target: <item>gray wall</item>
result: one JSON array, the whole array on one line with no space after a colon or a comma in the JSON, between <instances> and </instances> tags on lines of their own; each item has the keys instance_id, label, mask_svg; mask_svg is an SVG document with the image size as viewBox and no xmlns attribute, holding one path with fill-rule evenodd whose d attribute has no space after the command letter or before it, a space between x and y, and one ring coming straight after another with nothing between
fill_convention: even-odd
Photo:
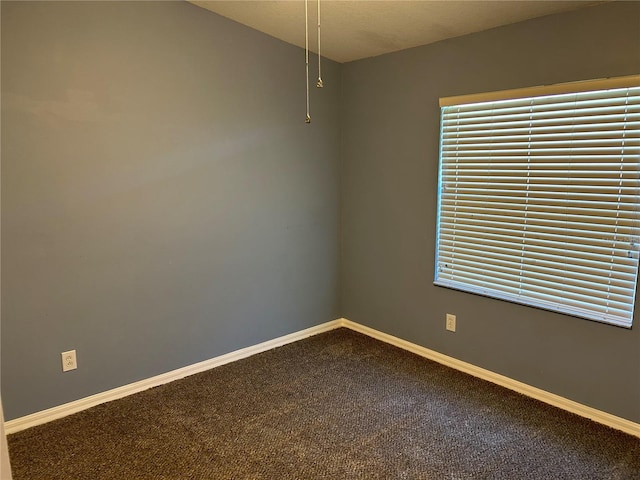
<instances>
[{"instance_id":1,"label":"gray wall","mask_svg":"<svg viewBox=\"0 0 640 480\"><path fill-rule=\"evenodd\" d=\"M324 90L312 94L312 125L305 125L304 55L301 50L184 2L14 3L2 1L2 315L1 376L5 418L9 420L337 318L338 205L340 65L326 61L323 65ZM60 352L77 348L79 370L62 374Z\"/></svg>"},{"instance_id":2,"label":"gray wall","mask_svg":"<svg viewBox=\"0 0 640 480\"><path fill-rule=\"evenodd\" d=\"M552 16L344 65L342 70L343 128L342 132L341 219L342 230L341 263L341 313L345 317L512 378L636 422L640 422L640 320L636 312L632 331L433 286L438 162L439 97L640 73L640 2L622 2ZM446 312L457 314L458 332L445 332Z\"/></svg>"},{"instance_id":3,"label":"gray wall","mask_svg":"<svg viewBox=\"0 0 640 480\"><path fill-rule=\"evenodd\" d=\"M2 283L1 372L5 415L9 420L343 316L466 361L634 421L640 421L640 328L627 330L449 290L433 287L439 97L640 72L640 3L618 3L550 17L341 66L324 62L325 89L312 92L312 126L304 125L304 77L301 50L184 3L14 3L2 1ZM62 374L60 351L78 349L79 370ZM458 314L458 333L444 332L444 312Z\"/></svg>"},{"instance_id":4,"label":"gray wall","mask_svg":"<svg viewBox=\"0 0 640 480\"><path fill-rule=\"evenodd\" d=\"M12 475L8 450L7 440L5 435L4 424L4 419L2 403L0 398L0 478L7 480L12 480Z\"/></svg>"}]
</instances>

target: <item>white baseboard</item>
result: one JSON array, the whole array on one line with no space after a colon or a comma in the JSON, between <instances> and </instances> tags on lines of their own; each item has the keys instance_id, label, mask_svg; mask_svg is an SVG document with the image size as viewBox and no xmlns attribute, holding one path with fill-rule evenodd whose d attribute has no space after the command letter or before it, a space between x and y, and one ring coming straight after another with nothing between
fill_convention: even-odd
<instances>
[{"instance_id":1,"label":"white baseboard","mask_svg":"<svg viewBox=\"0 0 640 480\"><path fill-rule=\"evenodd\" d=\"M607 413L512 379L407 341L351 321L345 318L341 318L326 323L284 336L169 372L39 412L5 422L5 433L9 434L79 412L88 408L201 372L327 331L341 327L345 327L450 367L507 388L543 402L635 436L640 438L640 424Z\"/></svg>"},{"instance_id":2,"label":"white baseboard","mask_svg":"<svg viewBox=\"0 0 640 480\"><path fill-rule=\"evenodd\" d=\"M71 402L5 422L5 433L10 434L82 411L97 405L111 401L161 385L235 361L327 331L340 327L343 323L339 320L335 320L238 350L207 360L146 379L93 395Z\"/></svg>"},{"instance_id":3,"label":"white baseboard","mask_svg":"<svg viewBox=\"0 0 640 480\"><path fill-rule=\"evenodd\" d=\"M339 319L340 325L411 352L439 363L517 392L559 408L635 436L640 438L640 424L631 421L596 409L529 385L451 357L376 330L343 318Z\"/></svg>"}]
</instances>

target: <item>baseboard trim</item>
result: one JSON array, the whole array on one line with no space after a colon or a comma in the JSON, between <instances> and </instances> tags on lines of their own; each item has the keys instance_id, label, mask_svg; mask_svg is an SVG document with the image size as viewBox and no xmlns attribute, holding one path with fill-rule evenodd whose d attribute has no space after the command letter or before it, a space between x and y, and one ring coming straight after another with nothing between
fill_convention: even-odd
<instances>
[{"instance_id":1,"label":"baseboard trim","mask_svg":"<svg viewBox=\"0 0 640 480\"><path fill-rule=\"evenodd\" d=\"M594 421L640 438L640 424L596 409L521 382L474 365L440 353L349 320L342 317L339 321L339 325L419 355L447 366L501 386Z\"/></svg>"},{"instance_id":2,"label":"baseboard trim","mask_svg":"<svg viewBox=\"0 0 640 480\"><path fill-rule=\"evenodd\" d=\"M10 434L82 411L97 405L121 398L136 393L232 362L321 333L343 326L342 320L334 320L322 324L241 349L207 360L149 378L93 395L71 402L5 422L5 433Z\"/></svg>"},{"instance_id":3,"label":"baseboard trim","mask_svg":"<svg viewBox=\"0 0 640 480\"><path fill-rule=\"evenodd\" d=\"M353 322L345 318L341 318L283 336L156 376L74 401L29 415L5 422L5 433L10 434L82 411L89 408L161 385L275 348L321 333L338 328L344 327L416 354L444 365L504 387L562 409L640 438L640 424L616 416L579 403L474 365L440 353L363 325Z\"/></svg>"}]
</instances>

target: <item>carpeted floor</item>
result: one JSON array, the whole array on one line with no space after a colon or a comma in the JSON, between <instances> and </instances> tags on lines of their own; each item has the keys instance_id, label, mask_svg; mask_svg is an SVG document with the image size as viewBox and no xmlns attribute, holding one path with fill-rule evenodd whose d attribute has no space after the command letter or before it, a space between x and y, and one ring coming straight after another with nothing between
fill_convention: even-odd
<instances>
[{"instance_id":1,"label":"carpeted floor","mask_svg":"<svg viewBox=\"0 0 640 480\"><path fill-rule=\"evenodd\" d=\"M443 479L640 479L640 440L345 329L339 329L220 367L9 436L9 446L15 480L267 479L272 480Z\"/></svg>"}]
</instances>

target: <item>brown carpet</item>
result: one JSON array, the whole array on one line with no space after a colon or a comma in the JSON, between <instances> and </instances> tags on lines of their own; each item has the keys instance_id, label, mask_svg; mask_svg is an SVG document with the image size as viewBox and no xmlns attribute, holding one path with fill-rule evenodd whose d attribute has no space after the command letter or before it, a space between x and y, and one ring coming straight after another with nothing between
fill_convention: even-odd
<instances>
[{"instance_id":1,"label":"brown carpet","mask_svg":"<svg viewBox=\"0 0 640 480\"><path fill-rule=\"evenodd\" d=\"M345 329L339 329L220 367L9 436L9 445L15 480L258 479L280 480L351 479L640 479L640 440Z\"/></svg>"}]
</instances>

